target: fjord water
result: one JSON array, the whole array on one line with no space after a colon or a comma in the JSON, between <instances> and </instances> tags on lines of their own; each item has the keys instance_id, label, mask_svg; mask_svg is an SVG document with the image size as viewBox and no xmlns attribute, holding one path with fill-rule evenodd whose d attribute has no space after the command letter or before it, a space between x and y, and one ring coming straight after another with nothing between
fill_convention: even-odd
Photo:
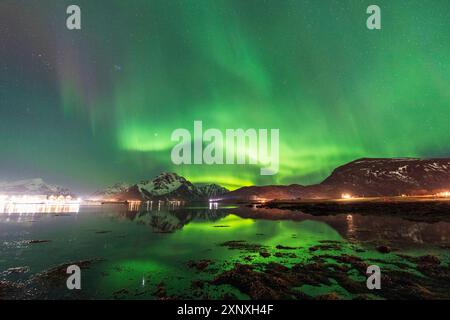
<instances>
[{"instance_id":1,"label":"fjord water","mask_svg":"<svg viewBox=\"0 0 450 320\"><path fill-rule=\"evenodd\" d=\"M384 216L338 215L318 217L301 213L248 207L226 207L208 206L188 207L132 208L122 205L110 206L82 207L74 212L57 213L53 212L0 213L0 280L23 285L30 294L25 298L76 299L150 299L166 297L181 298L218 298L229 297L246 299L250 296L231 284L210 282L222 273L232 269L236 263L260 266L275 263L288 267L307 262L321 254L342 255L354 255L366 260L371 259L384 267L404 254L412 256L433 255L445 264L449 262L450 222L425 223ZM84 264L87 260L90 264L82 270L82 290L76 292L65 289L66 276L56 267L71 264ZM316 285L306 285L297 289L312 297L333 292L343 298L353 298L352 293L334 282L332 286ZM381 245L389 246L394 252L382 253L375 249ZM352 280L365 283L365 278L355 275ZM61 273L53 278L52 271ZM52 278L52 283L43 283L48 279ZM13 294L8 298L22 298Z\"/></svg>"}]
</instances>

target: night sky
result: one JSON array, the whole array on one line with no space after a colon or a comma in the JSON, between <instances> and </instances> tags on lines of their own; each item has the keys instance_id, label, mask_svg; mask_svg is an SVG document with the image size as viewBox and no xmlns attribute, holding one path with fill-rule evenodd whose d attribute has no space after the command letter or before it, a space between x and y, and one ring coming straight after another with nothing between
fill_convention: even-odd
<instances>
[{"instance_id":1,"label":"night sky","mask_svg":"<svg viewBox=\"0 0 450 320\"><path fill-rule=\"evenodd\" d=\"M152 178L163 171L174 171L195 182L215 182L231 188L252 184L295 183L308 184L321 181L337 166L360 157L450 157L450 2L446 0L375 0L244 0L70 0L0 0L0 180L13 180L38 177L79 190L91 190L120 181L131 182ZM260 176L258 166L196 165L178 167L171 164L170 151L175 143L170 141L171 132L178 127L192 129L194 120L202 120L205 128L280 128L280 172L274 176ZM382 8L382 31L371 31L366 28L366 7L375 3ZM72 31L66 29L66 6L78 4L82 11L82 30Z\"/></svg>"}]
</instances>

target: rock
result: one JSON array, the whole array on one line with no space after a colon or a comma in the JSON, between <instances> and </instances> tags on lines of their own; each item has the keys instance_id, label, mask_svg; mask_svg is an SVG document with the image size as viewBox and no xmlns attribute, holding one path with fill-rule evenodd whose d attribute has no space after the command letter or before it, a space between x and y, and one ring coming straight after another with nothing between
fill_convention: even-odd
<instances>
[{"instance_id":1,"label":"rock","mask_svg":"<svg viewBox=\"0 0 450 320\"><path fill-rule=\"evenodd\" d=\"M310 252L314 252L319 250L323 251L332 250L341 250L341 246L337 243L331 243L327 244L322 244L310 247L309 250Z\"/></svg>"},{"instance_id":2,"label":"rock","mask_svg":"<svg viewBox=\"0 0 450 320\"><path fill-rule=\"evenodd\" d=\"M228 284L237 288L242 292L248 295L255 300L275 300L291 298L293 297L288 293L289 291L290 283L284 279L276 275L271 275L264 273L254 271L252 266L244 265L237 263L234 269L225 272L216 277L211 283L218 285L223 284Z\"/></svg>"},{"instance_id":3,"label":"rock","mask_svg":"<svg viewBox=\"0 0 450 320\"><path fill-rule=\"evenodd\" d=\"M315 297L315 300L341 300L341 299L337 293L332 292L332 293L320 295Z\"/></svg>"},{"instance_id":4,"label":"rock","mask_svg":"<svg viewBox=\"0 0 450 320\"><path fill-rule=\"evenodd\" d=\"M21 266L23 267L18 267L10 268L0 273L1 276L7 276L13 274L20 274L27 273L30 271L30 267L26 266Z\"/></svg>"},{"instance_id":5,"label":"rock","mask_svg":"<svg viewBox=\"0 0 450 320\"><path fill-rule=\"evenodd\" d=\"M47 243L51 241L52 240L31 240L27 242L30 244L34 244Z\"/></svg>"},{"instance_id":6,"label":"rock","mask_svg":"<svg viewBox=\"0 0 450 320\"><path fill-rule=\"evenodd\" d=\"M240 300L232 293L226 293L220 298L223 300Z\"/></svg>"},{"instance_id":7,"label":"rock","mask_svg":"<svg viewBox=\"0 0 450 320\"><path fill-rule=\"evenodd\" d=\"M390 253L392 251L390 247L388 246L383 245L379 246L376 248L378 252L386 254L386 253Z\"/></svg>"},{"instance_id":8,"label":"rock","mask_svg":"<svg viewBox=\"0 0 450 320\"><path fill-rule=\"evenodd\" d=\"M23 292L23 285L8 281L4 281L0 280L0 300L15 299L20 299L20 294L24 293Z\"/></svg>"},{"instance_id":9,"label":"rock","mask_svg":"<svg viewBox=\"0 0 450 320\"><path fill-rule=\"evenodd\" d=\"M276 249L281 250L294 250L299 248L296 247L292 247L286 246L278 245L277 244Z\"/></svg>"},{"instance_id":10,"label":"rock","mask_svg":"<svg viewBox=\"0 0 450 320\"><path fill-rule=\"evenodd\" d=\"M290 252L284 253L286 252L278 252L274 253L274 256L278 258L295 258L298 256L294 253Z\"/></svg>"},{"instance_id":11,"label":"rock","mask_svg":"<svg viewBox=\"0 0 450 320\"><path fill-rule=\"evenodd\" d=\"M200 271L202 271L206 269L210 264L214 264L214 261L210 260L202 260L198 261L189 261L187 264L189 268L194 268Z\"/></svg>"},{"instance_id":12,"label":"rock","mask_svg":"<svg viewBox=\"0 0 450 320\"><path fill-rule=\"evenodd\" d=\"M113 293L114 296L122 295L126 295L129 294L129 290L128 290L124 288L123 288L119 290L114 292Z\"/></svg>"},{"instance_id":13,"label":"rock","mask_svg":"<svg viewBox=\"0 0 450 320\"><path fill-rule=\"evenodd\" d=\"M262 245L256 244L248 243L244 240L231 240L233 241L228 241L221 244L219 245L221 246L228 247L228 249L233 250L238 250L252 252L257 252L264 248Z\"/></svg>"},{"instance_id":14,"label":"rock","mask_svg":"<svg viewBox=\"0 0 450 320\"><path fill-rule=\"evenodd\" d=\"M441 262L439 258L433 255L427 255L419 257L419 263L424 264L433 264L437 265L441 264Z\"/></svg>"},{"instance_id":15,"label":"rock","mask_svg":"<svg viewBox=\"0 0 450 320\"><path fill-rule=\"evenodd\" d=\"M156 292L155 290L154 295L161 299L167 299L167 292L165 286L166 285L162 282L161 282L157 285Z\"/></svg>"},{"instance_id":16,"label":"rock","mask_svg":"<svg viewBox=\"0 0 450 320\"><path fill-rule=\"evenodd\" d=\"M99 230L101 231L97 231L94 233L99 234L105 234L113 232L109 230Z\"/></svg>"},{"instance_id":17,"label":"rock","mask_svg":"<svg viewBox=\"0 0 450 320\"><path fill-rule=\"evenodd\" d=\"M204 287L204 281L200 280L195 280L191 282L191 287L194 289L203 289Z\"/></svg>"}]
</instances>

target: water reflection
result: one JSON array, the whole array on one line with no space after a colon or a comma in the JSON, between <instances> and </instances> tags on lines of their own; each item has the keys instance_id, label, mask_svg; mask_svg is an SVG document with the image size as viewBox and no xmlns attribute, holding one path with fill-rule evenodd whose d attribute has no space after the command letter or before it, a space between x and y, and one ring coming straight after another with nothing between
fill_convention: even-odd
<instances>
[{"instance_id":1,"label":"water reflection","mask_svg":"<svg viewBox=\"0 0 450 320\"><path fill-rule=\"evenodd\" d=\"M209 210L217 210L219 208L219 204L216 202L209 202Z\"/></svg>"},{"instance_id":2,"label":"water reflection","mask_svg":"<svg viewBox=\"0 0 450 320\"><path fill-rule=\"evenodd\" d=\"M88 215L100 213L107 216L115 222L130 221L143 226L150 227L151 232L160 233L171 233L181 231L186 225L203 221L221 225L211 229L213 233L228 226L216 222L230 215L234 215L244 219L271 221L281 221L285 220L295 222L312 221L326 224L338 232L343 238L356 242L389 241L397 243L418 245L427 244L450 245L450 223L443 221L434 223L411 221L394 216L380 215L340 214L336 215L314 215L285 210L260 208L247 206L227 208L213 202L187 208L181 201L147 201L145 202L131 202L119 205L105 205L94 207L81 207L77 204L65 205L33 204L0 204L0 222L27 222L35 220L35 216L40 214L75 213L81 212Z\"/></svg>"},{"instance_id":3,"label":"water reflection","mask_svg":"<svg viewBox=\"0 0 450 320\"><path fill-rule=\"evenodd\" d=\"M15 213L24 214L49 213L78 213L80 209L80 204L40 204L18 203L0 203L0 214L11 214Z\"/></svg>"},{"instance_id":4,"label":"water reflection","mask_svg":"<svg viewBox=\"0 0 450 320\"><path fill-rule=\"evenodd\" d=\"M276 209L267 209L247 206L228 208L222 207L217 203L212 202L199 207L186 207L181 204L158 201L154 202L142 203L138 206L134 205L124 206L119 210L108 207L103 207L103 212L115 220L132 221L141 225L149 226L154 233L170 233L179 231L186 225L196 222L208 221L215 223L226 216L235 215L244 219L281 221L286 220L295 222L312 221L326 224L335 230L345 239L356 242L391 241L401 244L411 244L418 245L430 243L441 245L450 245L450 222L438 222L432 223L411 221L391 216L386 216L351 214L328 215L320 216L291 211Z\"/></svg>"},{"instance_id":5,"label":"water reflection","mask_svg":"<svg viewBox=\"0 0 450 320\"><path fill-rule=\"evenodd\" d=\"M128 201L127 204L127 210L131 212L144 211L151 211L156 210L161 211L162 209L172 211L170 210L175 210L179 208L185 204L184 202L176 200L172 201L164 201L160 200L158 201Z\"/></svg>"},{"instance_id":6,"label":"water reflection","mask_svg":"<svg viewBox=\"0 0 450 320\"><path fill-rule=\"evenodd\" d=\"M385 215L340 214L334 215L317 215L307 214L297 211L293 211L277 209L254 208L240 207L234 210L240 217L250 217L254 219L305 221L305 220L318 221L328 224L334 229L343 237L349 240L359 242L382 241L391 241L400 244L412 244L417 245L434 243L443 246L450 246L450 222L445 221L435 222L420 222L393 216Z\"/></svg>"},{"instance_id":7,"label":"water reflection","mask_svg":"<svg viewBox=\"0 0 450 320\"><path fill-rule=\"evenodd\" d=\"M143 225L150 226L153 232L160 233L167 233L174 232L181 229L186 225L194 221L215 221L221 219L230 213L225 210L217 211L218 206L211 206L208 208L188 208L181 206L181 202L173 203L159 201L154 202L150 201L147 203L143 203L138 206L129 204L121 207L113 206L102 207L102 211L116 221L132 221L138 224Z\"/></svg>"}]
</instances>

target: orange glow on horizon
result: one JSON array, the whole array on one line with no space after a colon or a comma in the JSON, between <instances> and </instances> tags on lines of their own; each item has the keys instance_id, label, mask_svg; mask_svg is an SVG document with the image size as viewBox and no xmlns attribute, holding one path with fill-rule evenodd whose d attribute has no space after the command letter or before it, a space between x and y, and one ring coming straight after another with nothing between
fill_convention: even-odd
<instances>
[{"instance_id":1,"label":"orange glow on horizon","mask_svg":"<svg viewBox=\"0 0 450 320\"><path fill-rule=\"evenodd\" d=\"M436 196L441 197L450 197L450 191L442 191L444 192L440 192L436 194Z\"/></svg>"}]
</instances>

